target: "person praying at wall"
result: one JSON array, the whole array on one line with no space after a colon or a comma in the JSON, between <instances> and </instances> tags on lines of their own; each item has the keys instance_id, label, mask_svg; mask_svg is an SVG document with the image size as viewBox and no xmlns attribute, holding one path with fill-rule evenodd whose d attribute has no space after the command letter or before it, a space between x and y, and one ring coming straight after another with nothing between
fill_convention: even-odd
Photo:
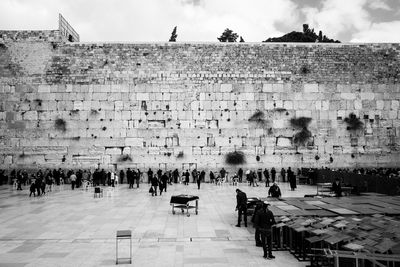
<instances>
[{"instance_id":1,"label":"person praying at wall","mask_svg":"<svg viewBox=\"0 0 400 267\"><path fill-rule=\"evenodd\" d=\"M173 175L173 179L174 183L178 183L179 176L179 172L178 169L175 169L172 174Z\"/></svg>"},{"instance_id":2,"label":"person praying at wall","mask_svg":"<svg viewBox=\"0 0 400 267\"><path fill-rule=\"evenodd\" d=\"M187 171L183 173L183 175L185 178L184 183L185 185L189 185L189 182L190 174L188 170L185 170Z\"/></svg>"}]
</instances>

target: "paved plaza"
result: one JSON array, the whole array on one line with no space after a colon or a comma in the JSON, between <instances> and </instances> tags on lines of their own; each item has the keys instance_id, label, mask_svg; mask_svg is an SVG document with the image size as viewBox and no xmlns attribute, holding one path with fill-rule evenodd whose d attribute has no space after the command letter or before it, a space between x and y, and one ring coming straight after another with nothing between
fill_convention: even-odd
<instances>
[{"instance_id":1,"label":"paved plaza","mask_svg":"<svg viewBox=\"0 0 400 267\"><path fill-rule=\"evenodd\" d=\"M262 258L262 248L255 247L254 230L250 222L248 227L235 228L237 220L235 190L236 186L229 185L219 186L203 183L200 190L192 183L188 186L177 184L168 186L167 193L152 197L148 192L149 186L141 183L139 189L128 189L128 184L119 185L113 190L104 186L104 198L93 198L93 190L86 191L79 189L72 191L69 185L60 186L45 196L29 198L28 187L21 191L12 190L11 186L0 186L0 266L108 266L115 265L115 231L128 229L132 231L132 246L133 260L131 266L265 266L268 260L268 266L303 266L307 264L299 262L289 253L285 251L273 252L277 259L267 260ZM171 195L182 194L199 195L199 214L195 215L192 209L190 218L180 212L173 215L169 202ZM315 194L316 188L312 186L299 185L297 191L290 191L288 184L280 183L284 197L300 197L306 194ZM258 187L250 187L244 184L239 184L239 188L246 192L248 197L267 197L267 189L262 184ZM120 256L123 257L129 254L129 243L124 239L120 244Z\"/></svg>"}]
</instances>

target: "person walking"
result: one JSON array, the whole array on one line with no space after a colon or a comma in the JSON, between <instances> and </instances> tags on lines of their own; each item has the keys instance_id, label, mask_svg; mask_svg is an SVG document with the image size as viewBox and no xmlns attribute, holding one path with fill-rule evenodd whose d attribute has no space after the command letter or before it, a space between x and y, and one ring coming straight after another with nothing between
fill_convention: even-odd
<instances>
[{"instance_id":1,"label":"person walking","mask_svg":"<svg viewBox=\"0 0 400 267\"><path fill-rule=\"evenodd\" d=\"M152 192L152 196L155 196L153 195L157 196L157 187L159 183L159 182L156 176L152 176L151 185L153 188Z\"/></svg>"},{"instance_id":2,"label":"person walking","mask_svg":"<svg viewBox=\"0 0 400 267\"><path fill-rule=\"evenodd\" d=\"M149 185L150 184L152 180L153 174L153 172L150 167L148 171L147 170L148 180Z\"/></svg>"},{"instance_id":3,"label":"person walking","mask_svg":"<svg viewBox=\"0 0 400 267\"><path fill-rule=\"evenodd\" d=\"M236 211L238 211L238 222L236 226L236 227L240 227L242 218L241 220L242 214L245 227L247 227L247 197L246 193L240 190L241 189L236 189L236 201L237 199Z\"/></svg>"},{"instance_id":4,"label":"person walking","mask_svg":"<svg viewBox=\"0 0 400 267\"><path fill-rule=\"evenodd\" d=\"M272 255L272 228L271 230L272 225L276 224L273 213L268 209L269 204L265 202L264 202L261 210L259 210L255 216L255 227L258 228L261 234L261 241L263 248L264 255L262 256L266 259L273 259L276 257Z\"/></svg>"}]
</instances>

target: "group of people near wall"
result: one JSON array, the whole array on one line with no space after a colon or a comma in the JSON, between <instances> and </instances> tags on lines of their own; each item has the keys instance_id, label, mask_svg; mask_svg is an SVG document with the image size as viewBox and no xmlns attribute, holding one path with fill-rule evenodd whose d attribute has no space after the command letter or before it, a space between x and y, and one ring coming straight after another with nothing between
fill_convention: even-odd
<instances>
[{"instance_id":1,"label":"group of people near wall","mask_svg":"<svg viewBox=\"0 0 400 267\"><path fill-rule=\"evenodd\" d=\"M274 259L275 257L272 253L272 226L276 224L273 213L268 209L269 203L259 201L256 205L253 215L251 220L255 228L255 235L256 247L263 247L263 257L266 259ZM241 223L243 218L244 226L247 227L247 216L248 214L247 209L248 205L247 200L247 196L245 192L239 189L236 189L236 210L238 213L238 219L236 227L241 227Z\"/></svg>"}]
</instances>

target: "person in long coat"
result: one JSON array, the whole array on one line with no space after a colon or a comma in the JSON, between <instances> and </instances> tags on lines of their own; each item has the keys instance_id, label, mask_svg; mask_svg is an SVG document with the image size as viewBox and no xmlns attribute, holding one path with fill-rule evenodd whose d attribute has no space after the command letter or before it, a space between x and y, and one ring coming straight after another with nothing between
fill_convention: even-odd
<instances>
[{"instance_id":1,"label":"person in long coat","mask_svg":"<svg viewBox=\"0 0 400 267\"><path fill-rule=\"evenodd\" d=\"M294 191L296 187L296 178L293 172L290 167L289 167L287 171L287 174L291 189L291 191Z\"/></svg>"}]
</instances>

